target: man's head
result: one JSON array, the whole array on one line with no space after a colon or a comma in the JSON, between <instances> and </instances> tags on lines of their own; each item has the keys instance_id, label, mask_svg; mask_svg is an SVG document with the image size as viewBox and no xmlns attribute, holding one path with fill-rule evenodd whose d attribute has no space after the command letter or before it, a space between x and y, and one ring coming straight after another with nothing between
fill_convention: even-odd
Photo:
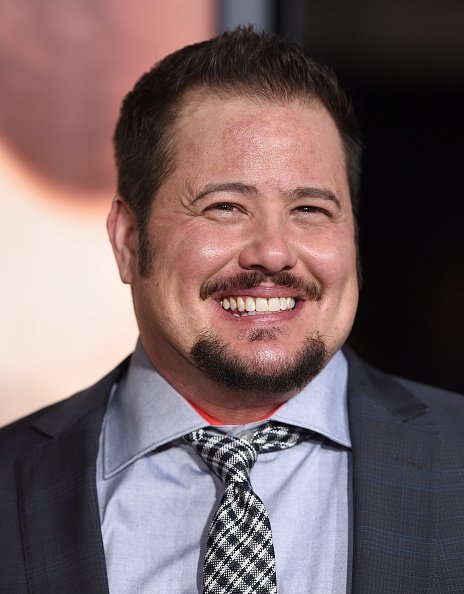
<instances>
[{"instance_id":1,"label":"man's head","mask_svg":"<svg viewBox=\"0 0 464 594\"><path fill-rule=\"evenodd\" d=\"M241 29L174 53L142 78L125 100L115 137L119 176L119 194L109 218L110 234L123 281L131 284L142 341L153 363L182 394L216 394L220 383L230 399L230 392L286 398L311 379L347 338L357 305L357 283L355 231L352 203L356 198L359 174L360 144L350 106L331 73L307 59L299 48L266 34Z\"/></svg>"},{"instance_id":2,"label":"man's head","mask_svg":"<svg viewBox=\"0 0 464 594\"><path fill-rule=\"evenodd\" d=\"M296 99L308 104L317 101L325 107L334 120L342 139L353 210L357 212L362 146L358 125L350 102L330 69L308 58L298 45L285 41L273 34L256 32L250 27L241 27L210 40L185 47L166 57L140 78L134 88L125 98L114 137L115 152L118 174L118 193L131 207L137 218L140 240L139 266L142 274L148 274L151 265L150 252L145 231L152 203L160 186L176 165L173 135L177 117L190 96L201 90L207 94L211 92L230 97L246 97L253 101L266 101L278 103Z\"/></svg>"}]
</instances>

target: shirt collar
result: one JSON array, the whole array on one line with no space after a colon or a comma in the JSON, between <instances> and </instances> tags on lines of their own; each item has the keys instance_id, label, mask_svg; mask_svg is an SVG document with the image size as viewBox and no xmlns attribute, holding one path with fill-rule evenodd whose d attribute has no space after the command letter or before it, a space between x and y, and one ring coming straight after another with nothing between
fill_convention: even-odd
<instances>
[{"instance_id":1,"label":"shirt collar","mask_svg":"<svg viewBox=\"0 0 464 594\"><path fill-rule=\"evenodd\" d=\"M347 397L348 371L348 362L340 349L319 374L295 396L289 400L272 415L271 419L314 431L343 446L351 448L349 425Z\"/></svg>"},{"instance_id":2,"label":"shirt collar","mask_svg":"<svg viewBox=\"0 0 464 594\"><path fill-rule=\"evenodd\" d=\"M113 390L108 406L102 430L103 464L104 479L110 478L146 454L195 430L208 426L207 421L189 405L186 400L153 368L139 340L133 355L127 374ZM295 396L279 408L269 419L286 423L317 432L346 447L351 447L348 423L347 400L347 387L348 367L344 355L339 350L318 376L314 379Z\"/></svg>"}]
</instances>

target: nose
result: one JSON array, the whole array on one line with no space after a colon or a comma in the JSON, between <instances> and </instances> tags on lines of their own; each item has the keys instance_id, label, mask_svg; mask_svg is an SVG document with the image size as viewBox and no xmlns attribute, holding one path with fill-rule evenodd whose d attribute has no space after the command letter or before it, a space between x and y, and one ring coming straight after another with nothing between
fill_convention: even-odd
<instances>
[{"instance_id":1,"label":"nose","mask_svg":"<svg viewBox=\"0 0 464 594\"><path fill-rule=\"evenodd\" d=\"M293 268L297 262L297 252L288 229L282 222L278 222L274 221L261 222L253 231L247 242L240 252L239 263L241 267L247 269L260 270L266 273L275 273Z\"/></svg>"}]
</instances>

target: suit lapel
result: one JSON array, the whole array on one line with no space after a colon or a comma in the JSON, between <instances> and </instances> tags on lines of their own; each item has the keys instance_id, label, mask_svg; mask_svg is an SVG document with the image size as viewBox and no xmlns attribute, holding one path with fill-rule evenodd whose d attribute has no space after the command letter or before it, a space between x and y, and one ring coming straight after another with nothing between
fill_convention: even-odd
<instances>
[{"instance_id":1,"label":"suit lapel","mask_svg":"<svg viewBox=\"0 0 464 594\"><path fill-rule=\"evenodd\" d=\"M58 592L91 592L97 594L108 592L104 552L101 534L96 485L96 463L101 425L111 387L125 369L121 366L95 386L54 407L35 423L35 428L47 436L43 442L17 460L16 466L19 512L29 590L33 593Z\"/></svg>"},{"instance_id":2,"label":"suit lapel","mask_svg":"<svg viewBox=\"0 0 464 594\"><path fill-rule=\"evenodd\" d=\"M439 453L439 437L425 426L427 408L395 380L366 367L355 357L348 353L350 364L349 399L353 458L353 593L375 592L379 594L428 592L431 587L435 554L437 479L437 464Z\"/></svg>"}]
</instances>

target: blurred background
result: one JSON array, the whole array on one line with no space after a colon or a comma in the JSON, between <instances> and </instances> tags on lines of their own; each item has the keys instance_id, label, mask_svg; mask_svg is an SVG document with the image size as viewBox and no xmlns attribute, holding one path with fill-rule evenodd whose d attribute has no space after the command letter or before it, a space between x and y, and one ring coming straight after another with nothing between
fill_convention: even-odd
<instances>
[{"instance_id":1,"label":"blurred background","mask_svg":"<svg viewBox=\"0 0 464 594\"><path fill-rule=\"evenodd\" d=\"M171 51L240 24L254 23L259 28L273 30L304 45L311 56L331 64L351 94L362 125L366 145L360 215L360 239L364 281L359 312L350 341L353 347L372 364L394 373L464 392L463 362L464 328L463 200L464 84L464 3L444 1L348 0L91 0L0 0L2 18L0 22L0 269L3 277L0 295L0 425L91 384L133 349L137 335L128 286L121 285L106 236L105 220L115 186L111 139L121 100L143 71Z\"/></svg>"}]
</instances>

